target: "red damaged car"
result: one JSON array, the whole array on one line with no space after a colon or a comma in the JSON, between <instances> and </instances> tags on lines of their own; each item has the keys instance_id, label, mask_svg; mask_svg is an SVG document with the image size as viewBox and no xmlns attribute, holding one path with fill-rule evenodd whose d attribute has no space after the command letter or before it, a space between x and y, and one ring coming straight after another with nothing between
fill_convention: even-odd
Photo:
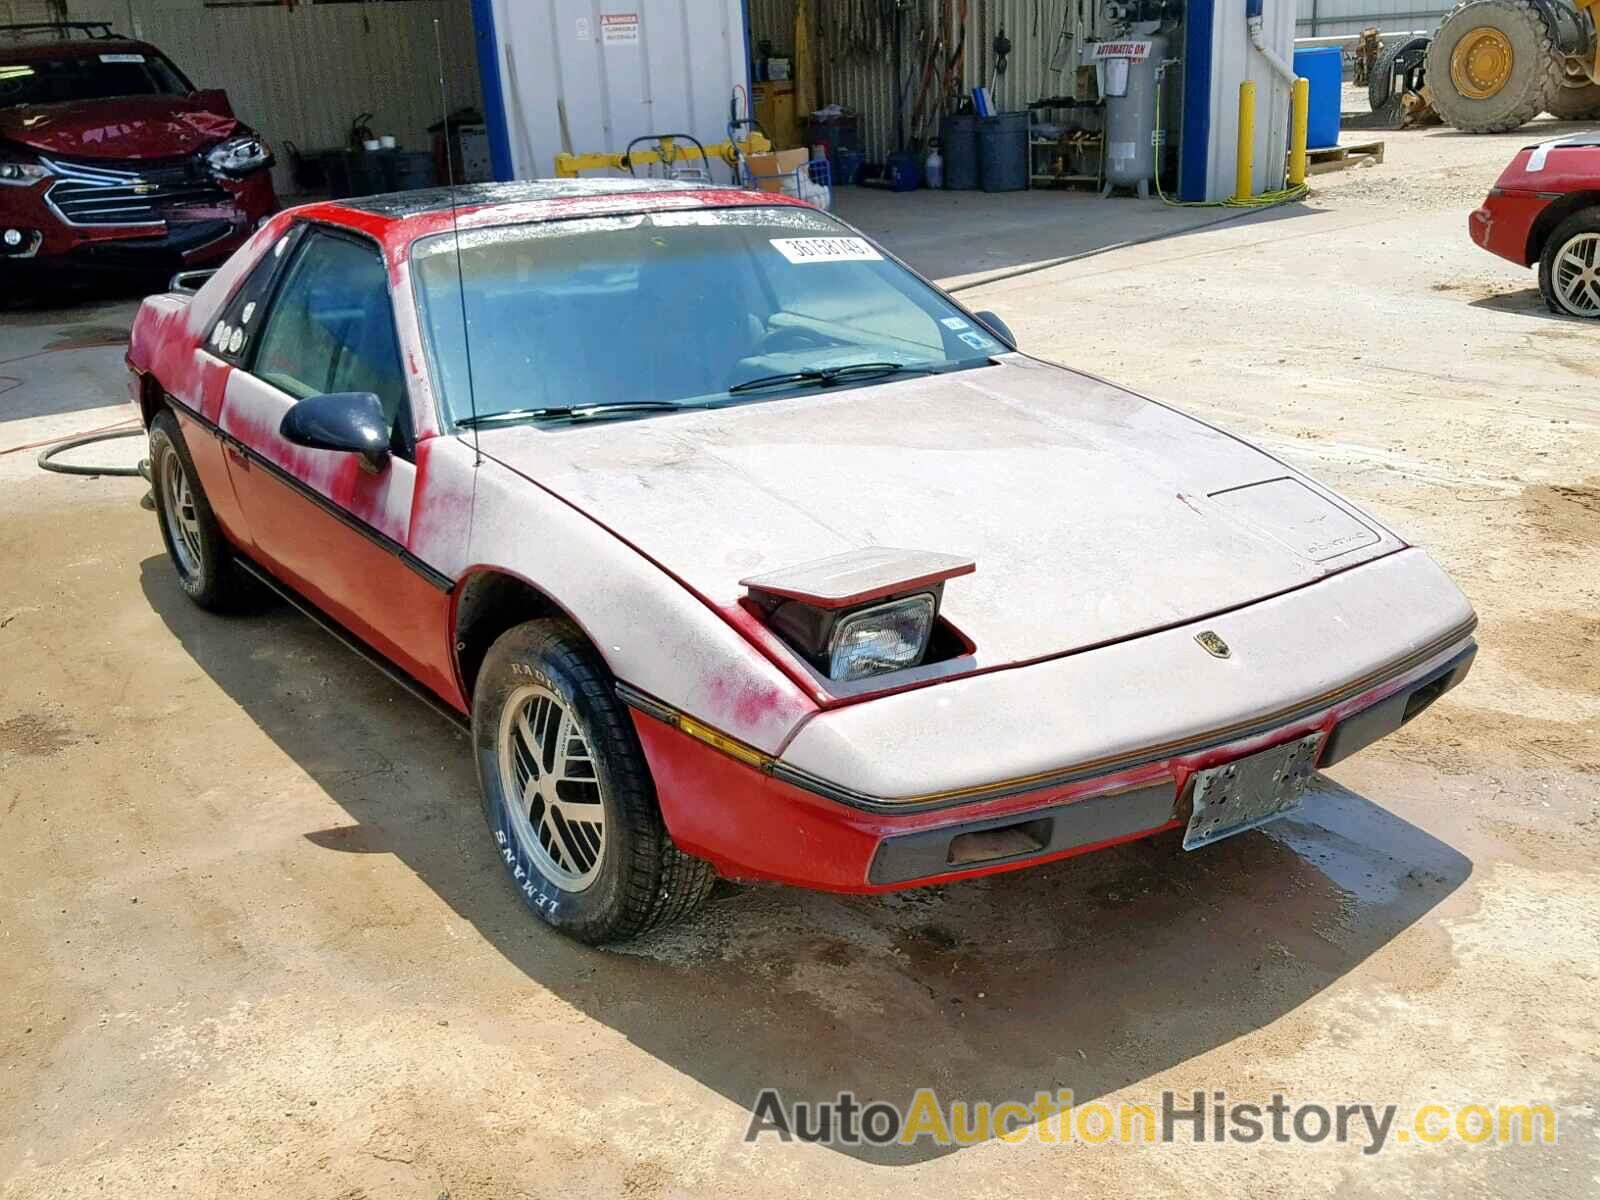
<instances>
[{"instance_id":1,"label":"red damaged car","mask_svg":"<svg viewBox=\"0 0 1600 1200\"><path fill-rule=\"evenodd\" d=\"M1600 319L1600 131L1587 131L1522 148L1500 176L1483 205L1469 216L1469 232L1475 244L1521 266L1538 266L1541 293L1550 309L1563 315Z\"/></svg>"},{"instance_id":2,"label":"red damaged car","mask_svg":"<svg viewBox=\"0 0 1600 1200\"><path fill-rule=\"evenodd\" d=\"M237 248L278 205L270 175L271 151L258 134L236 119L224 91L198 90L154 45L113 36L106 24L0 25L0 273L93 269L172 271L216 264Z\"/></svg>"}]
</instances>

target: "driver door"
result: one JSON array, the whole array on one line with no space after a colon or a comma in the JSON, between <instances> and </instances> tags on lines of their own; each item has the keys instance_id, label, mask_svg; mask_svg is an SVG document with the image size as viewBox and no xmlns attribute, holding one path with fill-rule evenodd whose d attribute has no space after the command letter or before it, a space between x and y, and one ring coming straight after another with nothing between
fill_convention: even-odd
<instances>
[{"instance_id":1,"label":"driver door","mask_svg":"<svg viewBox=\"0 0 1600 1200\"><path fill-rule=\"evenodd\" d=\"M416 480L411 415L384 261L375 243L320 225L307 228L270 302L241 326L246 345L228 381L220 425L233 450L228 465L260 565L408 673L438 689L437 646L445 621L450 581L413 558L407 550ZM375 471L358 455L290 444L279 431L284 415L302 398L332 392L371 392L379 397L390 424L390 457Z\"/></svg>"}]
</instances>

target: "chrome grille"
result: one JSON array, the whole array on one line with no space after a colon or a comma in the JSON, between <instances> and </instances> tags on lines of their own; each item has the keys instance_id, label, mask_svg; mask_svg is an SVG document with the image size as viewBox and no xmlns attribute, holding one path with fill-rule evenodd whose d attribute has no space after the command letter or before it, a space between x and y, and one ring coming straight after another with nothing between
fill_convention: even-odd
<instances>
[{"instance_id":1,"label":"chrome grille","mask_svg":"<svg viewBox=\"0 0 1600 1200\"><path fill-rule=\"evenodd\" d=\"M156 224L179 215L184 207L226 205L230 200L228 193L215 181L203 159L197 157L127 168L106 167L48 159L40 159L57 176L47 193L47 200L60 218L72 225L123 225Z\"/></svg>"}]
</instances>

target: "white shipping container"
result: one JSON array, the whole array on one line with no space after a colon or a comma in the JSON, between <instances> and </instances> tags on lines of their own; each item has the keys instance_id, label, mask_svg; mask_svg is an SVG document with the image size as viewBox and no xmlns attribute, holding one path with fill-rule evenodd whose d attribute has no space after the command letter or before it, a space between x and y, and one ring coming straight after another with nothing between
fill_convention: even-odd
<instances>
[{"instance_id":1,"label":"white shipping container","mask_svg":"<svg viewBox=\"0 0 1600 1200\"><path fill-rule=\"evenodd\" d=\"M552 0L537 4L522 0L491 0L506 135L515 177L525 179L553 176L556 154L568 148L575 153L622 153L635 137L656 133L689 133L708 146L725 139L732 95L740 89L740 115L745 115L750 75L742 0Z\"/></svg>"}]
</instances>

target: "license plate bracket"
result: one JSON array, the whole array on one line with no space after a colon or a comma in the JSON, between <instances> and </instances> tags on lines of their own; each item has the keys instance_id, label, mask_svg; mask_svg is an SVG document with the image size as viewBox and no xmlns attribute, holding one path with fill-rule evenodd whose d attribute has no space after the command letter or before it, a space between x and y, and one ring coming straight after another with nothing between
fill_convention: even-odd
<instances>
[{"instance_id":1,"label":"license plate bracket","mask_svg":"<svg viewBox=\"0 0 1600 1200\"><path fill-rule=\"evenodd\" d=\"M1192 779L1192 811L1183 842L1184 850L1194 850L1277 819L1298 807L1315 772L1316 756L1324 735L1319 732L1195 773Z\"/></svg>"}]
</instances>

